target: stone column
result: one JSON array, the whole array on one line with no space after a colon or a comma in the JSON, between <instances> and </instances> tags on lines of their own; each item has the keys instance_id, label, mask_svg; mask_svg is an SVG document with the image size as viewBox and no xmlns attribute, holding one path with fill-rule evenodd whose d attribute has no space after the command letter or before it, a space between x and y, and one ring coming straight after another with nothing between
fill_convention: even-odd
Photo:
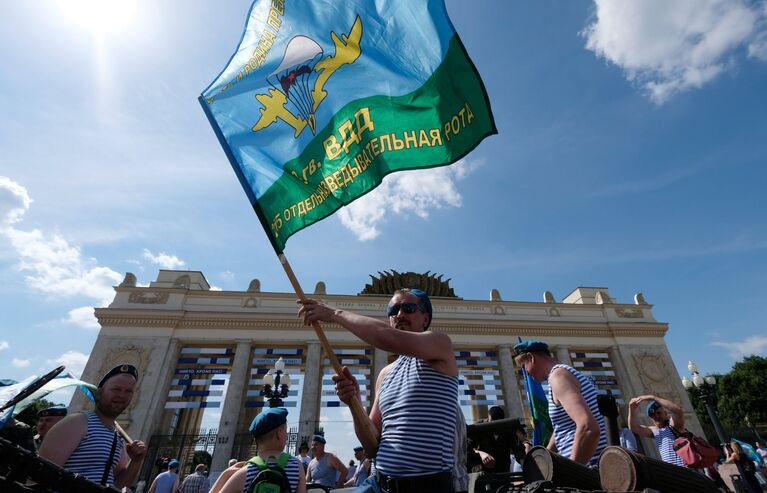
<instances>
[{"instance_id":1,"label":"stone column","mask_svg":"<svg viewBox=\"0 0 767 493\"><path fill-rule=\"evenodd\" d=\"M522 418L524 416L522 400L521 401L519 386L516 376L517 372L512 359L511 344L503 344L498 346L498 359L502 382L507 417L518 417Z\"/></svg>"},{"instance_id":2,"label":"stone column","mask_svg":"<svg viewBox=\"0 0 767 493\"><path fill-rule=\"evenodd\" d=\"M567 346L558 346L556 350L556 357L559 362L567 365L572 366L572 361L570 355L570 348Z\"/></svg>"},{"instance_id":3,"label":"stone column","mask_svg":"<svg viewBox=\"0 0 767 493\"><path fill-rule=\"evenodd\" d=\"M248 379L248 372L252 345L250 340L237 340L234 360L226 392L226 396L219 425L217 440L210 468L212 478L217 476L225 469L231 456L238 424L240 412L242 408L242 400Z\"/></svg>"},{"instance_id":4,"label":"stone column","mask_svg":"<svg viewBox=\"0 0 767 493\"><path fill-rule=\"evenodd\" d=\"M370 398L371 407L377 390L376 385L379 373L388 365L388 358L389 354L388 352L378 348L374 348L374 357L370 389L371 393Z\"/></svg>"},{"instance_id":5,"label":"stone column","mask_svg":"<svg viewBox=\"0 0 767 493\"><path fill-rule=\"evenodd\" d=\"M167 430L158 429L162 421L164 410L164 405L167 399L171 381L172 381L177 362L180 341L174 338L169 340L165 349L161 346L156 350L156 354L161 362L161 367L152 385L154 392L146 413L147 418L142 426L138 435L138 438L148 443L153 434L167 434Z\"/></svg>"},{"instance_id":6,"label":"stone column","mask_svg":"<svg viewBox=\"0 0 767 493\"><path fill-rule=\"evenodd\" d=\"M319 341L309 341L307 347L306 365L304 369L304 379L302 392L301 411L299 419L298 436L299 443L303 437L313 435L319 421L319 414L320 396L322 385L322 347Z\"/></svg>"}]
</instances>

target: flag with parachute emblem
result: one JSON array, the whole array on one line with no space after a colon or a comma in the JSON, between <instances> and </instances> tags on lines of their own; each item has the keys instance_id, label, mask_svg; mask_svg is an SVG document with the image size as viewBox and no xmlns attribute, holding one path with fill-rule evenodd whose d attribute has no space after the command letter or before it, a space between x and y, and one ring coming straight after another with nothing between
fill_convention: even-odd
<instances>
[{"instance_id":1,"label":"flag with parachute emblem","mask_svg":"<svg viewBox=\"0 0 767 493\"><path fill-rule=\"evenodd\" d=\"M238 48L220 74L198 98L276 252L281 253L289 236L327 216L376 187L391 172L452 164L497 131L483 83L449 20L443 0L315 0L300 2L280 0L257 0L252 4Z\"/></svg>"}]
</instances>

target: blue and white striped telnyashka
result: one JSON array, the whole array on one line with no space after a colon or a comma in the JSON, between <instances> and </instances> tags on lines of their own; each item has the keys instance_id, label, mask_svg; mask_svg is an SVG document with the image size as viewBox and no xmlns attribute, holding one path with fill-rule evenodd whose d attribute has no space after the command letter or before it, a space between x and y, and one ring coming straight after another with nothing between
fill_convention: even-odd
<instances>
[{"instance_id":1,"label":"blue and white striped telnyashka","mask_svg":"<svg viewBox=\"0 0 767 493\"><path fill-rule=\"evenodd\" d=\"M93 411L86 411L87 421L87 432L75 450L63 466L68 471L82 475L92 482L100 484L116 433L114 429L108 429ZM120 459L124 446L123 440L118 436L114 455L107 479L107 485L114 485L114 470Z\"/></svg>"},{"instance_id":2,"label":"blue and white striped telnyashka","mask_svg":"<svg viewBox=\"0 0 767 493\"><path fill-rule=\"evenodd\" d=\"M589 461L588 465L597 465L600 453L607 447L607 440L605 422L599 410L597 402L597 390L593 382L583 374L568 365L558 364L552 367L551 372L559 368L567 369L579 381L581 394L599 426L600 434L597 449ZM553 427L553 432L558 453L563 456L569 458L572 451L576 429L576 425L561 405L556 405L553 400L551 387L549 389L548 396L548 411Z\"/></svg>"},{"instance_id":3,"label":"blue and white striped telnyashka","mask_svg":"<svg viewBox=\"0 0 767 493\"><path fill-rule=\"evenodd\" d=\"M382 433L376 460L376 468L380 473L394 477L408 477L452 471L454 460L452 442L455 434L458 391L458 376L447 376L436 371L424 360L408 356L399 356L388 372L382 383L379 398L379 403L382 419Z\"/></svg>"},{"instance_id":4,"label":"blue and white striped telnyashka","mask_svg":"<svg viewBox=\"0 0 767 493\"><path fill-rule=\"evenodd\" d=\"M299 469L298 465L299 461L296 457L291 456L288 462L285 466L284 471L290 485L291 491L295 491L299 482ZM247 465L247 471L245 484L243 489L243 493L251 493L253 486L252 484L257 475L260 470L256 465L249 462ZM267 464L274 466L276 460L266 460Z\"/></svg>"}]
</instances>

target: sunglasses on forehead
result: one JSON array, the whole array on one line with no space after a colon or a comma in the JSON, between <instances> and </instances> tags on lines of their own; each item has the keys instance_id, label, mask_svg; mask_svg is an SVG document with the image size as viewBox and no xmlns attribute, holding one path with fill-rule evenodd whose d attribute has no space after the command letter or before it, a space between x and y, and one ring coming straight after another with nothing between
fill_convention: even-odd
<instances>
[{"instance_id":1,"label":"sunglasses on forehead","mask_svg":"<svg viewBox=\"0 0 767 493\"><path fill-rule=\"evenodd\" d=\"M399 303L388 307L387 314L390 317L397 315L401 309L404 313L411 314L421 310L417 303L406 302L404 303Z\"/></svg>"}]
</instances>

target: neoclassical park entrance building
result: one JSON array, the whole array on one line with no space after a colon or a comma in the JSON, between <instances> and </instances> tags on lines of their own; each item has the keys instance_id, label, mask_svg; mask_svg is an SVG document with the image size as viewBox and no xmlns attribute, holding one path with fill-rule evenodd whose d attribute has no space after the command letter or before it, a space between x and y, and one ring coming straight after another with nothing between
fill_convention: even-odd
<instances>
[{"instance_id":1,"label":"neoclassical park entrance building","mask_svg":"<svg viewBox=\"0 0 767 493\"><path fill-rule=\"evenodd\" d=\"M255 278L246 291L212 291L202 272L163 270L148 287L136 287L136 277L129 273L117 288L114 300L108 307L95 310L101 329L82 376L84 381L95 382L113 365L130 362L140 368L139 386L129 409L118 419L130 436L151 444L143 478L149 476L154 459L164 452L176 457L174 450L205 450L212 454L211 472L215 474L225 468L229 458L248 453L247 425L267 403L261 394L264 376L281 356L291 381L289 395L283 400L290 411L291 441L300 441L324 426L348 415L335 397L330 376L333 371L312 328L304 326L296 314L295 293L264 292ZM653 393L683 404L691 431L701 431L664 341L669 324L654 320L651 307L639 292L631 303L622 303L612 298L607 288L578 287L559 302L547 291L540 302L504 301L495 289L486 300L466 300L458 297L440 275L390 272L380 273L357 294L327 294L324 283L317 283L313 296L338 307L374 317L383 317L392 291L401 287L416 287L430 293L435 313L431 330L444 332L452 338L460 370L460 404L469 423L485 417L489 405L505 405L509 416L529 418L525 392L512 360L512 349L519 337L541 339L549 344L559 360L572 365L594 379L601 393L614 395L619 405L636 395ZM325 332L341 363L350 367L360 382L365 405L369 407L377 373L396 356L370 347L340 327L327 324ZM71 403L74 411L89 405L77 394ZM651 441L644 444L648 454L658 456Z\"/></svg>"}]
</instances>

